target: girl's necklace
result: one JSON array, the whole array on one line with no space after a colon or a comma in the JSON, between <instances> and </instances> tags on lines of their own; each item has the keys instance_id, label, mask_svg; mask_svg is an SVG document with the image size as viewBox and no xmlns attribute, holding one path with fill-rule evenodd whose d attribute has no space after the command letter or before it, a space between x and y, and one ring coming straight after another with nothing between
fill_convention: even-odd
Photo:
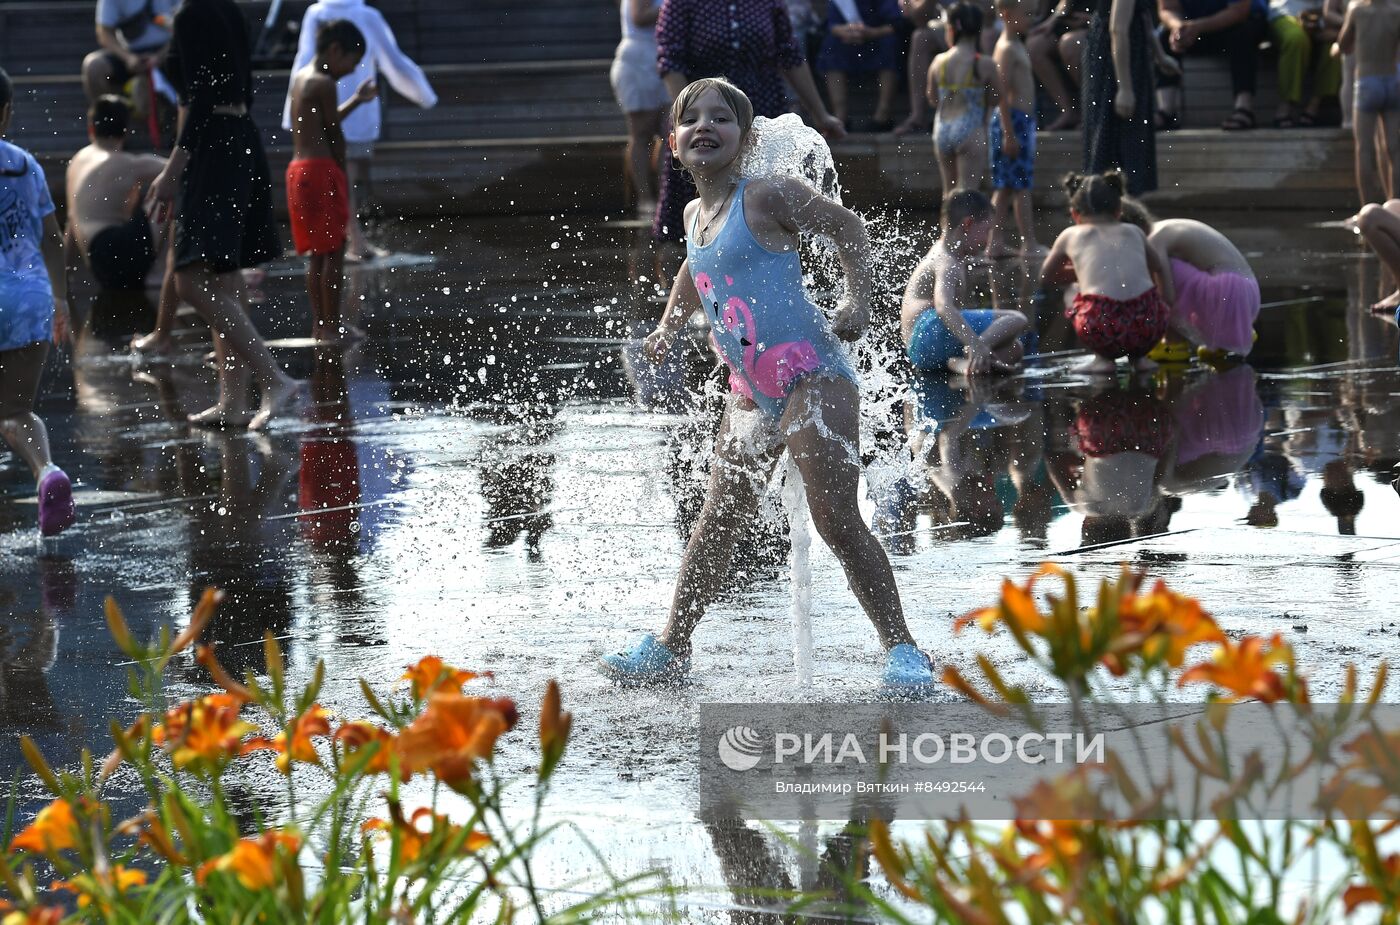
<instances>
[{"instance_id":1,"label":"girl's necklace","mask_svg":"<svg viewBox=\"0 0 1400 925\"><path fill-rule=\"evenodd\" d=\"M711 215L708 221L703 224L696 237L696 242L698 246L705 246L707 237L712 225L724 211L734 193L737 188L737 184L729 190L725 198L720 205Z\"/></svg>"}]
</instances>

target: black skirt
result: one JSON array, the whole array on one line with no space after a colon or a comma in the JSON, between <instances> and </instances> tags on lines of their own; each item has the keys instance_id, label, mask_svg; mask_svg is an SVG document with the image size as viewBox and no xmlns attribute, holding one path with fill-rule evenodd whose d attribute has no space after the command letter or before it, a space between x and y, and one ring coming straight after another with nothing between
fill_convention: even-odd
<instances>
[{"instance_id":1,"label":"black skirt","mask_svg":"<svg viewBox=\"0 0 1400 925\"><path fill-rule=\"evenodd\" d=\"M274 219L270 171L259 133L250 118L225 114L212 116L196 150L192 150L177 193L174 247L177 269L203 262L220 274L258 265L281 255L282 249Z\"/></svg>"},{"instance_id":2,"label":"black skirt","mask_svg":"<svg viewBox=\"0 0 1400 925\"><path fill-rule=\"evenodd\" d=\"M1136 108L1131 119L1121 119L1113 109L1118 84L1113 69L1110 22L1111 0L1100 0L1091 21L1083 58L1082 101L1085 173L1099 173L1116 168L1124 171L1128 193L1138 195L1158 189L1154 122L1155 118L1154 73L1144 8L1150 10L1155 20L1155 5L1139 0L1119 0L1134 3L1132 24L1129 32L1131 72Z\"/></svg>"}]
</instances>

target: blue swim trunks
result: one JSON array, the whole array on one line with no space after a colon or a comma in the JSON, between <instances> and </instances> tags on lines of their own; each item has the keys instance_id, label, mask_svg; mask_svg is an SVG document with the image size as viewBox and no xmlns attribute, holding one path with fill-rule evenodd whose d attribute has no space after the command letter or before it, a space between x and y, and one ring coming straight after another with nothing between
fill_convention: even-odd
<instances>
[{"instance_id":1,"label":"blue swim trunks","mask_svg":"<svg viewBox=\"0 0 1400 925\"><path fill-rule=\"evenodd\" d=\"M1032 115L1017 109L1010 109L1013 133L1019 145L1019 152L1016 158L1010 158L1003 152L1004 134L1000 108L994 111L990 124L989 140L990 144L990 162L993 188L1022 190L1033 188L1034 161L1036 145L1036 122Z\"/></svg>"},{"instance_id":2,"label":"blue swim trunks","mask_svg":"<svg viewBox=\"0 0 1400 925\"><path fill-rule=\"evenodd\" d=\"M951 332L935 310L931 308L922 313L915 323L907 349L907 354L912 364L918 369L928 371L944 371L950 359L964 355L965 349L961 341ZM993 309L962 309L962 318L976 334L980 335L988 329L997 316Z\"/></svg>"},{"instance_id":3,"label":"blue swim trunks","mask_svg":"<svg viewBox=\"0 0 1400 925\"><path fill-rule=\"evenodd\" d=\"M1359 111L1370 113L1378 113L1400 109L1400 73L1385 74L1355 78L1354 106Z\"/></svg>"}]
</instances>

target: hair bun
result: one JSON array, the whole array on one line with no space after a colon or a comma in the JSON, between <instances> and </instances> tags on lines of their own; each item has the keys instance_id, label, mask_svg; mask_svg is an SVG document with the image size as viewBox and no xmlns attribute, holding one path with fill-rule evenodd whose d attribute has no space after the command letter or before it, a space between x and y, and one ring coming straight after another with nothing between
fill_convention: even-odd
<instances>
[{"instance_id":1,"label":"hair bun","mask_svg":"<svg viewBox=\"0 0 1400 925\"><path fill-rule=\"evenodd\" d=\"M1072 196L1083 186L1087 178L1082 174L1071 172L1064 177L1063 185L1067 193Z\"/></svg>"},{"instance_id":2,"label":"hair bun","mask_svg":"<svg viewBox=\"0 0 1400 925\"><path fill-rule=\"evenodd\" d=\"M1124 192L1126 187L1124 176L1120 170L1115 169L1105 172L1102 176L1103 180L1121 196Z\"/></svg>"}]
</instances>

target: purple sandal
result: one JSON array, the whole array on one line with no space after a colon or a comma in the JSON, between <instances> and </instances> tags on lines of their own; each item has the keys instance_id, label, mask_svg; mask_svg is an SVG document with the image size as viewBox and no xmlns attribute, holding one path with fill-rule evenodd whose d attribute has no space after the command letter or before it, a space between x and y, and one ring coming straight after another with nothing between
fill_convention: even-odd
<instances>
[{"instance_id":1,"label":"purple sandal","mask_svg":"<svg viewBox=\"0 0 1400 925\"><path fill-rule=\"evenodd\" d=\"M40 534L44 537L54 536L72 526L76 518L70 479L61 469L54 468L41 479L38 490Z\"/></svg>"}]
</instances>

